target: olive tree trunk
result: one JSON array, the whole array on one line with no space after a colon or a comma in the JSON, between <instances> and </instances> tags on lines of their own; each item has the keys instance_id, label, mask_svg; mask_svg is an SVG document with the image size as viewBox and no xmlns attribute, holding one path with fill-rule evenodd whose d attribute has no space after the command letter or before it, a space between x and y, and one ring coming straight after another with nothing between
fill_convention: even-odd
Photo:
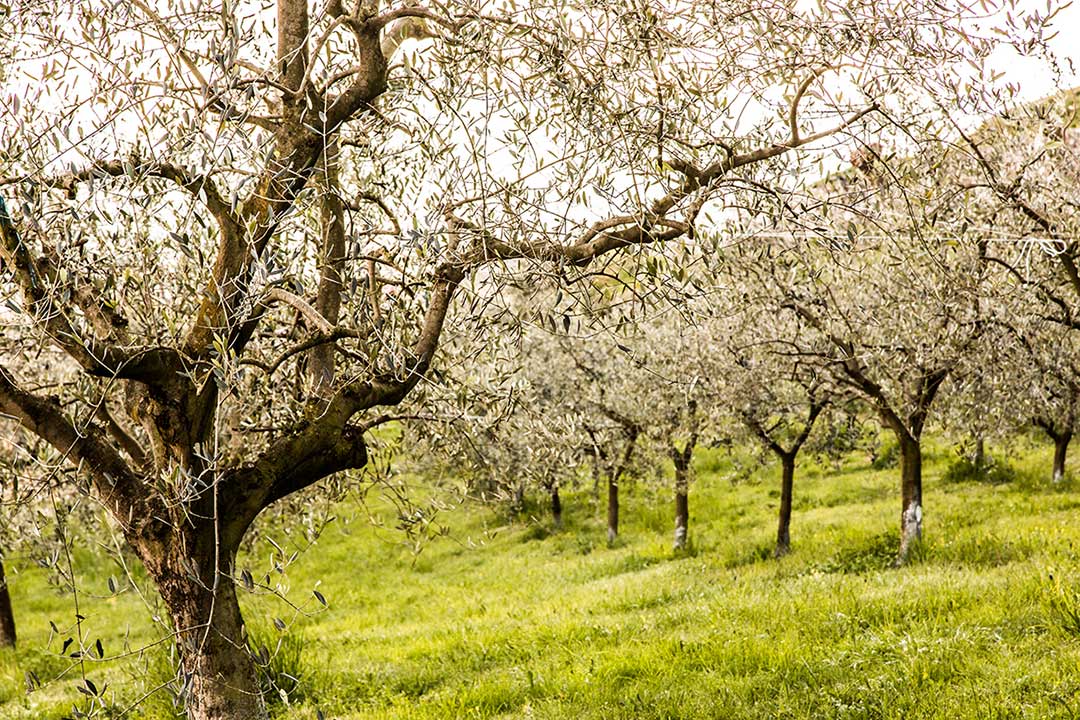
<instances>
[{"instance_id":1,"label":"olive tree trunk","mask_svg":"<svg viewBox=\"0 0 1080 720\"><path fill-rule=\"evenodd\" d=\"M922 500L921 444L919 438L907 433L900 433L898 437L901 455L901 487L902 503L900 548L896 564L901 565L907 561L911 549L921 540L923 515Z\"/></svg>"},{"instance_id":2,"label":"olive tree trunk","mask_svg":"<svg viewBox=\"0 0 1080 720\"><path fill-rule=\"evenodd\" d=\"M1055 484L1061 483L1065 477L1068 448L1073 434L1071 427L1067 430L1057 434L1054 438L1055 447L1053 460L1052 479Z\"/></svg>"},{"instance_id":3,"label":"olive tree trunk","mask_svg":"<svg viewBox=\"0 0 1080 720\"><path fill-rule=\"evenodd\" d=\"M16 643L16 630L10 595L5 575L2 559L0 557L0 647L14 647Z\"/></svg>"},{"instance_id":4,"label":"olive tree trunk","mask_svg":"<svg viewBox=\"0 0 1080 720\"><path fill-rule=\"evenodd\" d=\"M791 548L790 529L793 499L793 486L796 458L809 437L816 421L828 404L828 400L824 398L813 388L807 388L809 405L806 419L801 431L785 449L780 440L773 431L783 429L780 425L769 430L759 417L748 414L744 414L744 421L766 446L770 450L780 459L782 470L781 496L778 516L777 539L773 554L776 559L789 553Z\"/></svg>"},{"instance_id":5,"label":"olive tree trunk","mask_svg":"<svg viewBox=\"0 0 1080 720\"><path fill-rule=\"evenodd\" d=\"M215 548L214 533L203 528L188 545L186 559L182 552L171 552L156 559L144 560L168 612L179 651L181 691L189 720L265 720L267 713L260 691L254 659L249 649L232 573L235 551L225 547ZM153 549L143 545L140 554Z\"/></svg>"},{"instance_id":6,"label":"olive tree trunk","mask_svg":"<svg viewBox=\"0 0 1080 720\"><path fill-rule=\"evenodd\" d=\"M689 519L688 494L692 470L692 455L696 440L696 432L681 451L673 444L671 450L671 456L674 464L675 476L675 523L674 546L676 550L683 549L688 545L689 539L688 531Z\"/></svg>"},{"instance_id":7,"label":"olive tree trunk","mask_svg":"<svg viewBox=\"0 0 1080 720\"><path fill-rule=\"evenodd\" d=\"M608 545L613 544L618 535L619 515L619 482L629 467L640 430L636 425L628 424L625 429L626 433L623 451L616 464L611 470L608 477L607 534Z\"/></svg>"},{"instance_id":8,"label":"olive tree trunk","mask_svg":"<svg viewBox=\"0 0 1080 720\"><path fill-rule=\"evenodd\" d=\"M607 543L612 544L618 536L619 514L619 502L618 479L612 475L608 480L607 526Z\"/></svg>"},{"instance_id":9,"label":"olive tree trunk","mask_svg":"<svg viewBox=\"0 0 1080 720\"><path fill-rule=\"evenodd\" d=\"M562 516L563 509L559 492L559 485L556 483L552 485L550 496L551 498L551 507L553 523L556 529L561 529L563 521Z\"/></svg>"},{"instance_id":10,"label":"olive tree trunk","mask_svg":"<svg viewBox=\"0 0 1080 720\"><path fill-rule=\"evenodd\" d=\"M790 531L793 497L793 485L795 469L796 452L781 454L782 477L780 505L778 516L778 524L776 545L774 551L774 557L781 557L789 553L791 545Z\"/></svg>"}]
</instances>

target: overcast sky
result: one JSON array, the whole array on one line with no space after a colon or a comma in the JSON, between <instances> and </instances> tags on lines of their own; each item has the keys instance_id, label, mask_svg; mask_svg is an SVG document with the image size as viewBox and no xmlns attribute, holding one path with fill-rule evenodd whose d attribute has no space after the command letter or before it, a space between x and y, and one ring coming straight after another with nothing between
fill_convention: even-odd
<instances>
[{"instance_id":1,"label":"overcast sky","mask_svg":"<svg viewBox=\"0 0 1080 720\"><path fill-rule=\"evenodd\" d=\"M1056 89L1054 76L1046 71L1046 67L1043 62L1021 57L1014 53L1001 52L994 59L999 71L1006 72L1005 80L1020 83L1023 97L1027 99L1035 99L1051 93ZM1071 5L1060 11L1053 21L1053 28L1059 32L1051 42L1052 48L1062 62L1062 70L1069 72L1068 64L1064 61L1071 58L1076 66L1080 69L1080 3L1074 1ZM1023 0L1019 5L1023 8L1033 8L1044 14L1046 10L1046 0ZM1072 87L1080 84L1074 72L1061 78L1065 87Z\"/></svg>"}]
</instances>

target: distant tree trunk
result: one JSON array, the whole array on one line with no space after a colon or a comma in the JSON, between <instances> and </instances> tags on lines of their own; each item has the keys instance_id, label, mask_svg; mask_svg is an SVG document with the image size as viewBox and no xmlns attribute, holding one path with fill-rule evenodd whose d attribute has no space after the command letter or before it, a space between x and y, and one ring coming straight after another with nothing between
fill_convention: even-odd
<instances>
[{"instance_id":1,"label":"distant tree trunk","mask_svg":"<svg viewBox=\"0 0 1080 720\"><path fill-rule=\"evenodd\" d=\"M793 498L793 484L795 469L796 452L781 454L782 476L781 495L778 520L777 539L773 557L781 557L789 553L791 544L790 537L790 527Z\"/></svg>"},{"instance_id":2,"label":"distant tree trunk","mask_svg":"<svg viewBox=\"0 0 1080 720\"><path fill-rule=\"evenodd\" d=\"M1052 481L1056 484L1061 483L1065 477L1068 448L1074 433L1074 423L1073 414L1071 410L1065 420L1053 420L1037 417L1033 421L1035 425L1043 429L1048 436L1053 440L1055 446L1052 469Z\"/></svg>"},{"instance_id":3,"label":"distant tree trunk","mask_svg":"<svg viewBox=\"0 0 1080 720\"><path fill-rule=\"evenodd\" d=\"M678 550L686 548L688 541L688 526L689 520L688 497L688 489L684 486L681 490L677 486L675 497L675 529L674 548Z\"/></svg>"},{"instance_id":4,"label":"distant tree trunk","mask_svg":"<svg viewBox=\"0 0 1080 720\"><path fill-rule=\"evenodd\" d=\"M553 522L556 529L562 529L562 506L558 484L554 483L551 488L551 506Z\"/></svg>"},{"instance_id":5,"label":"distant tree trunk","mask_svg":"<svg viewBox=\"0 0 1080 720\"><path fill-rule=\"evenodd\" d=\"M1055 448L1053 462L1053 470L1052 479L1055 484L1062 482L1065 478L1067 454L1069 445L1074 431L1070 427L1065 430L1057 434L1054 438Z\"/></svg>"},{"instance_id":6,"label":"distant tree trunk","mask_svg":"<svg viewBox=\"0 0 1080 720\"><path fill-rule=\"evenodd\" d=\"M0 647L15 647L16 641L16 630L11 601L3 566L2 558L0 558Z\"/></svg>"},{"instance_id":7,"label":"distant tree trunk","mask_svg":"<svg viewBox=\"0 0 1080 720\"><path fill-rule=\"evenodd\" d=\"M983 436L980 434L975 437L975 445L973 462L977 476L981 476L984 470L986 463L985 444Z\"/></svg>"},{"instance_id":8,"label":"distant tree trunk","mask_svg":"<svg viewBox=\"0 0 1080 720\"><path fill-rule=\"evenodd\" d=\"M613 544L618 534L619 512L618 481L616 477L609 477L608 486L607 523L607 540L609 544Z\"/></svg>"},{"instance_id":9,"label":"distant tree trunk","mask_svg":"<svg viewBox=\"0 0 1080 720\"><path fill-rule=\"evenodd\" d=\"M675 473L675 527L674 548L678 550L686 547L688 543L689 512L688 505L688 491L691 479L693 453L697 440L696 428L681 450L672 441L670 450L670 454L673 461ZM696 405L691 405L692 412L696 409Z\"/></svg>"},{"instance_id":10,"label":"distant tree trunk","mask_svg":"<svg viewBox=\"0 0 1080 720\"><path fill-rule=\"evenodd\" d=\"M786 450L758 418L748 414L744 416L744 420L763 442L781 461L782 473L781 498L778 515L777 540L773 555L777 559L791 552L790 527L793 499L793 486L796 458L812 432L815 422L829 402L819 397L811 389L808 413L802 430Z\"/></svg>"},{"instance_id":11,"label":"distant tree trunk","mask_svg":"<svg viewBox=\"0 0 1080 720\"><path fill-rule=\"evenodd\" d=\"M905 432L897 433L901 454L902 506L900 548L896 565L901 565L905 563L913 546L921 540L923 515L922 500L921 447L919 438Z\"/></svg>"},{"instance_id":12,"label":"distant tree trunk","mask_svg":"<svg viewBox=\"0 0 1080 720\"><path fill-rule=\"evenodd\" d=\"M609 474L608 485L607 532L608 544L613 544L618 535L619 513L619 481L629 467L633 454L639 432L639 428L635 425L630 425L626 430L626 438L623 453L618 462Z\"/></svg>"}]
</instances>

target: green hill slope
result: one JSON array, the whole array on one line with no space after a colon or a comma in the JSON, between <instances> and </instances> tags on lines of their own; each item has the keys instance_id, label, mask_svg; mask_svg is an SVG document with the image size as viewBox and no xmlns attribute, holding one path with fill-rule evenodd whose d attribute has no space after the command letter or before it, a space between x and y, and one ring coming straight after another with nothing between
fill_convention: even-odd
<instances>
[{"instance_id":1,"label":"green hill slope","mask_svg":"<svg viewBox=\"0 0 1080 720\"><path fill-rule=\"evenodd\" d=\"M315 718L317 708L328 718L1028 718L1073 717L1080 709L1080 491L1031 479L1050 463L1047 448L1019 449L1020 479L1010 484L944 483L940 477L953 452L942 447L929 455L927 466L927 542L909 568L891 569L898 502L896 470L873 471L858 457L839 469L808 468L797 480L792 556L771 560L777 469L764 469L751 481L731 484L725 457L705 454L691 496L693 552L673 556L669 548L672 509L666 495L639 485L626 495L624 534L614 549L603 544L602 520L585 490L567 497L567 529L551 535L544 518L512 524L487 508L459 508L447 516L454 532L414 555L396 532L375 529L349 504L316 545L286 570L290 597L305 613L266 596L246 596L246 614L260 641L281 650L271 664L300 678L299 688L274 710L280 717ZM64 670L65 662L55 656L74 616L69 601L47 586L44 572L19 562L12 586L23 647L0 656L0 719L70 717L73 702L88 710L88 699L76 691L83 669L97 688L109 683L100 717L170 717L175 710L164 692L124 716L120 711L167 677L163 648L108 664L90 660L27 696L24 673L33 669L43 680ZM107 657L154 637L141 602L130 592L106 600L109 566L87 552L75 557L85 594L80 603L88 645L101 636ZM246 559L258 581L274 548L263 540ZM284 637L272 624L279 617L290 627ZM49 645L51 619L63 633ZM329 604L325 609L311 592L316 585ZM289 552L287 535L272 535Z\"/></svg>"}]
</instances>

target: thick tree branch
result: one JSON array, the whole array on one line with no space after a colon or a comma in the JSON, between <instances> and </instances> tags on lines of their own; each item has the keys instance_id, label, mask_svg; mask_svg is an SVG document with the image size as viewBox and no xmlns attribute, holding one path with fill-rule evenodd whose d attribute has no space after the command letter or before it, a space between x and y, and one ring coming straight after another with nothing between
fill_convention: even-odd
<instances>
[{"instance_id":1,"label":"thick tree branch","mask_svg":"<svg viewBox=\"0 0 1080 720\"><path fill-rule=\"evenodd\" d=\"M43 263L35 259L10 218L4 201L0 197L0 256L22 289L25 304L36 323L57 345L79 363L84 370L92 375L150 381L160 380L174 373L179 366L178 356L170 349L161 347L143 348L121 348L97 341L78 330L68 317L63 306L57 306L55 289L58 285L55 267L47 261Z\"/></svg>"},{"instance_id":2,"label":"thick tree branch","mask_svg":"<svg viewBox=\"0 0 1080 720\"><path fill-rule=\"evenodd\" d=\"M0 410L56 449L69 463L88 469L93 484L101 500L120 522L129 527L148 518L138 509L144 498L145 488L115 449L99 439L102 434L100 429L89 423L82 432L74 426L56 400L38 397L19 388L7 369L0 367Z\"/></svg>"}]
</instances>

